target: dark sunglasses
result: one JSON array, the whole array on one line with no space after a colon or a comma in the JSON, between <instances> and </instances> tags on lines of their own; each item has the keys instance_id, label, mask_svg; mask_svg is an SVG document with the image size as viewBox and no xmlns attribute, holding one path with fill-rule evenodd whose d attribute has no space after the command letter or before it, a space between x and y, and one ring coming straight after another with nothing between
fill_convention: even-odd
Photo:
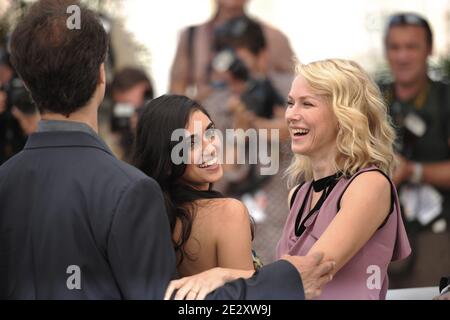
<instances>
[{"instance_id":1,"label":"dark sunglasses","mask_svg":"<svg viewBox=\"0 0 450 320\"><path fill-rule=\"evenodd\" d=\"M411 13L402 13L400 14L396 14L390 17L387 27L385 35L385 39L387 39L387 35L390 29L396 26L407 26L409 25L422 27L425 31L428 44L432 47L433 43L433 36L432 31L429 24L426 19L417 14Z\"/></svg>"},{"instance_id":2,"label":"dark sunglasses","mask_svg":"<svg viewBox=\"0 0 450 320\"><path fill-rule=\"evenodd\" d=\"M411 14L397 14L390 17L388 25L389 28L393 26L400 25L416 25L421 26L429 29L429 25L427 21L419 15L409 13Z\"/></svg>"}]
</instances>

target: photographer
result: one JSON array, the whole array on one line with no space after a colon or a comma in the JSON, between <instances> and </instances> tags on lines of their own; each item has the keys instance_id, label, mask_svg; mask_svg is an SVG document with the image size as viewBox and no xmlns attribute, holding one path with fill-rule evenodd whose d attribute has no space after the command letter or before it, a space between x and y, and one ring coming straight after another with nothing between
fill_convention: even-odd
<instances>
[{"instance_id":1,"label":"photographer","mask_svg":"<svg viewBox=\"0 0 450 320\"><path fill-rule=\"evenodd\" d=\"M393 288L433 286L440 276L450 271L450 234L449 230L450 216L450 132L449 114L450 110L450 88L448 84L430 79L428 75L428 66L427 61L432 52L433 44L433 35L429 23L420 15L408 13L402 13L391 16L385 32L385 53L391 69L394 81L381 86L387 104L398 135L398 152L399 164L394 174L393 179L397 186L408 233L412 247L412 256L391 270L391 284Z\"/></svg>"},{"instance_id":2,"label":"photographer","mask_svg":"<svg viewBox=\"0 0 450 320\"><path fill-rule=\"evenodd\" d=\"M248 17L247 8L248 0L214 0L216 11L210 19L202 24L190 26L183 30L180 36L170 74L170 92L178 94L186 94L201 102L215 92L214 88L211 84L211 70L209 67L214 54L213 42L215 37L214 32L216 28L234 18L244 16ZM267 43L267 66L268 72L275 81L275 86L285 94L288 90L293 78L294 64L292 58L294 54L288 39L284 33L266 23L259 20Z\"/></svg>"},{"instance_id":3,"label":"photographer","mask_svg":"<svg viewBox=\"0 0 450 320\"><path fill-rule=\"evenodd\" d=\"M266 41L260 24L245 16L232 19L216 30L214 46L217 53L212 62L213 82L216 87L226 86L231 94L228 100L227 105L231 120L231 125L236 129L267 129L269 141L273 130L278 130L282 142L287 136L287 131L284 119L284 100L274 87L266 75L267 69L267 56ZM248 192L253 193L263 185L270 178L266 176L260 176L257 164L246 166L248 172L243 174L243 180L234 181L229 185L228 190L232 195L240 196ZM273 141L274 144L280 141Z\"/></svg>"},{"instance_id":4,"label":"photographer","mask_svg":"<svg viewBox=\"0 0 450 320\"><path fill-rule=\"evenodd\" d=\"M36 131L40 117L39 111L35 105L26 89L24 88L15 91L11 97L12 105L11 113L18 122L24 134L28 136Z\"/></svg>"},{"instance_id":5,"label":"photographer","mask_svg":"<svg viewBox=\"0 0 450 320\"><path fill-rule=\"evenodd\" d=\"M148 100L153 98L153 88L150 80L144 72L135 68L127 67L118 72L114 77L111 86L111 95L113 102L111 117L111 131L117 134L118 142L123 154L123 159L127 160L130 155L133 139L137 121L137 112L144 104Z\"/></svg>"},{"instance_id":6,"label":"photographer","mask_svg":"<svg viewBox=\"0 0 450 320\"><path fill-rule=\"evenodd\" d=\"M284 117L284 100L272 84L267 75L268 60L266 42L261 25L255 21L245 16L232 19L216 30L214 45L217 54L212 61L212 68L216 81L216 86L220 85L221 80L228 87L232 95L228 101L228 105L237 127L244 129L252 128L259 129L279 129L282 141L287 137L287 132Z\"/></svg>"},{"instance_id":7,"label":"photographer","mask_svg":"<svg viewBox=\"0 0 450 320\"><path fill-rule=\"evenodd\" d=\"M10 62L8 53L0 49L0 165L22 149L26 141L26 137L23 132L19 123L14 116L12 112L13 109L12 98L24 89L22 82L17 76Z\"/></svg>"},{"instance_id":8,"label":"photographer","mask_svg":"<svg viewBox=\"0 0 450 320\"><path fill-rule=\"evenodd\" d=\"M228 21L215 31L214 48L216 53L211 64L211 75L213 86L217 88L222 88L223 98L214 103L212 99L205 101L205 106L215 119L221 119L215 122L218 128L223 130L227 128L242 129L257 129L259 134L264 132L259 129L267 129L268 145L267 150L271 150L270 163L282 173L287 166L288 157L283 148L283 143L289 137L284 118L285 106L285 100L280 93L276 90L269 72L267 40L259 23L245 16L241 16ZM263 175L261 161L257 164L235 165L224 165L224 179L226 185L221 187L227 195L239 198L245 203L258 226L260 237L254 241L255 247L264 262L268 262L274 258L273 253L269 248L275 247L279 231L283 228L285 214L289 211L286 201L287 195L287 190L281 174L269 175ZM278 130L279 138L274 141L269 141L273 130Z\"/></svg>"}]
</instances>

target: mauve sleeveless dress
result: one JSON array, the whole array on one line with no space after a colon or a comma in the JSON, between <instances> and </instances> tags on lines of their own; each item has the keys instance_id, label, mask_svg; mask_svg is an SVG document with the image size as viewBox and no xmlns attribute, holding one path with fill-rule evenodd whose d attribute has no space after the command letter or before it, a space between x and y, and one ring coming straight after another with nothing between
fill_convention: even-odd
<instances>
[{"instance_id":1,"label":"mauve sleeveless dress","mask_svg":"<svg viewBox=\"0 0 450 320\"><path fill-rule=\"evenodd\" d=\"M375 233L372 237L338 272L330 282L323 287L322 293L319 299L385 299L388 287L387 269L390 262L406 258L411 252L409 243L402 219L396 190L391 180L394 199L393 209L385 222ZM332 190L319 210L312 214L305 224L306 230L297 238L294 231L296 218L312 182L305 182L298 191L294 201L276 249L277 259L285 254L305 256L325 230L337 213L340 199L347 187L357 175L368 171L379 170L375 167L370 167L359 171L350 178L341 177ZM310 192L303 214L305 217L310 211L311 197L313 192ZM380 274L380 282L373 278Z\"/></svg>"}]
</instances>

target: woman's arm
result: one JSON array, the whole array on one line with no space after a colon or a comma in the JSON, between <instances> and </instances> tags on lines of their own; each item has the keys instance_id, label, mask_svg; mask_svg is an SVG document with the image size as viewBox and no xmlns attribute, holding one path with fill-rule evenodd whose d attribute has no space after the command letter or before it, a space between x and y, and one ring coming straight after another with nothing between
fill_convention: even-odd
<instances>
[{"instance_id":1,"label":"woman's arm","mask_svg":"<svg viewBox=\"0 0 450 320\"><path fill-rule=\"evenodd\" d=\"M349 261L365 244L370 239L386 218L389 213L391 198L391 186L389 182L380 172L373 171L360 174L354 179L345 192L342 198L340 210L322 235L310 250L309 253L318 252L324 252L325 256L324 260L332 260L336 261L335 273Z\"/></svg>"},{"instance_id":2,"label":"woman's arm","mask_svg":"<svg viewBox=\"0 0 450 320\"><path fill-rule=\"evenodd\" d=\"M250 219L247 209L244 204L237 200L233 199L225 199L223 204L221 204L214 216L214 220L211 222L212 228L216 236L216 252L218 267L236 269L248 270L253 269L252 246Z\"/></svg>"}]
</instances>

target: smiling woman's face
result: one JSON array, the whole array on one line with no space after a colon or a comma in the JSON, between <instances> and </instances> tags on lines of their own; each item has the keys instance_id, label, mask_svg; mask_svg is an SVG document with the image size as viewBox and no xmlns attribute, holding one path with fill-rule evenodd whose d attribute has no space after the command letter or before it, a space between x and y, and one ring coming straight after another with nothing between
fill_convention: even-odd
<instances>
[{"instance_id":1,"label":"smiling woman's face","mask_svg":"<svg viewBox=\"0 0 450 320\"><path fill-rule=\"evenodd\" d=\"M223 170L218 158L219 139L213 134L213 130L206 131L209 129L214 129L214 125L210 119L202 112L197 110L192 113L186 128L190 135L185 139L189 139L190 143L190 164L186 164L186 169L181 179L186 184L194 188L201 190L208 190L210 183L214 183L221 179L223 175ZM197 129L201 127L201 132L195 132L196 125L197 123Z\"/></svg>"},{"instance_id":2,"label":"smiling woman's face","mask_svg":"<svg viewBox=\"0 0 450 320\"><path fill-rule=\"evenodd\" d=\"M323 156L328 153L335 150L338 127L338 123L331 106L325 97L317 94L309 85L303 77L297 76L292 84L288 99L288 106L285 113L285 118L288 125L291 138L291 148L294 153L310 157L314 157Z\"/></svg>"}]
</instances>

